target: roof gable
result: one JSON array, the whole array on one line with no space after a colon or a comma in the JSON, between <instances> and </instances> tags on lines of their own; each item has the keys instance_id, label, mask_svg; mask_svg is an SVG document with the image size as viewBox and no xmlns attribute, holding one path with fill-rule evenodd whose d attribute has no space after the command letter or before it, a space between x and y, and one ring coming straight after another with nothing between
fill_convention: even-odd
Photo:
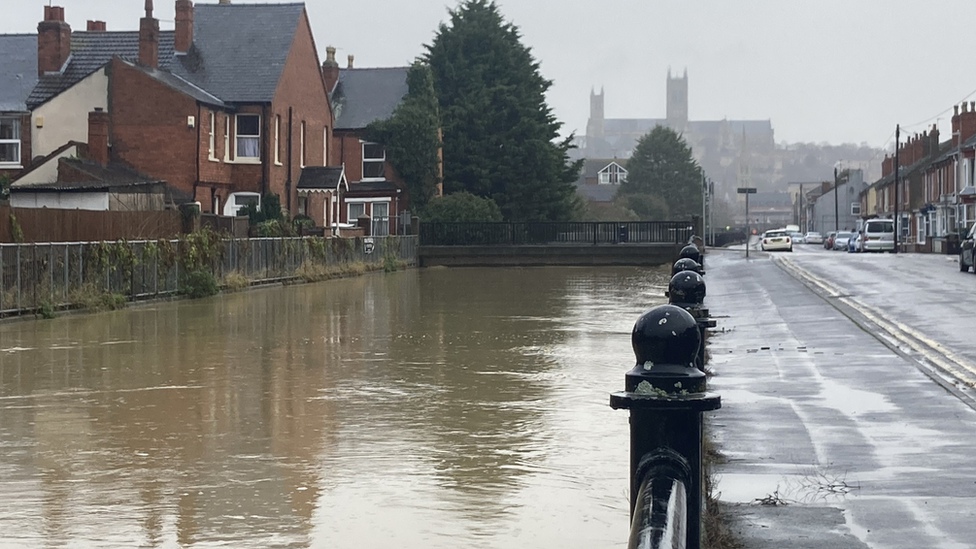
<instances>
[{"instance_id":1,"label":"roof gable","mask_svg":"<svg viewBox=\"0 0 976 549\"><path fill-rule=\"evenodd\" d=\"M332 95L332 103L335 116L335 130L352 130L366 128L372 121L388 119L409 91L407 80L408 67L385 68L342 69Z\"/></svg>"},{"instance_id":2,"label":"roof gable","mask_svg":"<svg viewBox=\"0 0 976 549\"><path fill-rule=\"evenodd\" d=\"M302 169L297 187L300 191L320 191L337 190L340 184L348 191L349 187L345 175L344 166L310 166Z\"/></svg>"},{"instance_id":3,"label":"roof gable","mask_svg":"<svg viewBox=\"0 0 976 549\"><path fill-rule=\"evenodd\" d=\"M27 112L27 99L38 80L37 71L37 36L32 34L22 35L0 35L0 112Z\"/></svg>"},{"instance_id":4,"label":"roof gable","mask_svg":"<svg viewBox=\"0 0 976 549\"><path fill-rule=\"evenodd\" d=\"M304 4L198 4L194 7L193 44L188 53L175 56L170 68L173 73L227 102L237 103L270 102L273 97L298 27L299 18L304 12Z\"/></svg>"},{"instance_id":5,"label":"roof gable","mask_svg":"<svg viewBox=\"0 0 976 549\"><path fill-rule=\"evenodd\" d=\"M132 60L138 59L138 31L123 31L119 32L71 32L71 54L65 70L59 74L47 74L40 77L27 101L28 108L33 109L72 86L105 65L114 56ZM159 33L159 67L165 69L173 55L173 31L164 31Z\"/></svg>"}]
</instances>

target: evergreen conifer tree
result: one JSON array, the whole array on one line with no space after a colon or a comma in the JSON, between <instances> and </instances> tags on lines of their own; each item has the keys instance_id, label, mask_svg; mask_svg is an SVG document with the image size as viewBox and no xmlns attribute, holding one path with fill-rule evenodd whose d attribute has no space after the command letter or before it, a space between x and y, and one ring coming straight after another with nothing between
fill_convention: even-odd
<instances>
[{"instance_id":1,"label":"evergreen conifer tree","mask_svg":"<svg viewBox=\"0 0 976 549\"><path fill-rule=\"evenodd\" d=\"M573 186L582 163L567 160L572 138L559 139L558 132L561 126L546 103L545 94L552 83L541 76L538 63L523 43L518 28L504 20L495 4L487 0L466 0L450 13L450 22L441 25L425 56L433 72L443 128L445 193L464 191L494 199L507 220L568 220L580 215L582 203Z\"/></svg>"}]
</instances>

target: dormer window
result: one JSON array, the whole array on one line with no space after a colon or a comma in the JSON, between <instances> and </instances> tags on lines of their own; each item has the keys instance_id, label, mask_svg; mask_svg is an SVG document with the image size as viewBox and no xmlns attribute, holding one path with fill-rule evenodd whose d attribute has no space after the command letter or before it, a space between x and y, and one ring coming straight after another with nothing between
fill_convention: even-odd
<instances>
[{"instance_id":1,"label":"dormer window","mask_svg":"<svg viewBox=\"0 0 976 549\"><path fill-rule=\"evenodd\" d=\"M598 183L602 185L617 185L625 181L626 181L628 171L615 162L612 162L601 170L598 172Z\"/></svg>"}]
</instances>

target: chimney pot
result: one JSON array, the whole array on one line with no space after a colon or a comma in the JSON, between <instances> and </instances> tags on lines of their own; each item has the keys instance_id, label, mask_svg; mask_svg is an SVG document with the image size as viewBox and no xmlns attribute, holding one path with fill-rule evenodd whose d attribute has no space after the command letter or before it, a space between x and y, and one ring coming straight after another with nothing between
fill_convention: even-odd
<instances>
[{"instance_id":1,"label":"chimney pot","mask_svg":"<svg viewBox=\"0 0 976 549\"><path fill-rule=\"evenodd\" d=\"M175 20L174 45L174 50L180 53L184 53L188 52L193 42L193 3L189 0L176 0L175 9L176 9Z\"/></svg>"},{"instance_id":2,"label":"chimney pot","mask_svg":"<svg viewBox=\"0 0 976 549\"><path fill-rule=\"evenodd\" d=\"M38 76L60 71L70 55L71 45L71 28L64 20L64 8L59 6L44 6L44 20L38 24L37 49Z\"/></svg>"},{"instance_id":3,"label":"chimney pot","mask_svg":"<svg viewBox=\"0 0 976 549\"><path fill-rule=\"evenodd\" d=\"M327 57L322 66L322 76L324 80L327 92L331 93L334 88L339 76L339 66L335 59L336 48L332 46L328 46L326 49Z\"/></svg>"},{"instance_id":4,"label":"chimney pot","mask_svg":"<svg viewBox=\"0 0 976 549\"><path fill-rule=\"evenodd\" d=\"M348 62L348 64L347 68L349 69L353 69L354 67L354 55L349 54L347 58Z\"/></svg>"},{"instance_id":5,"label":"chimney pot","mask_svg":"<svg viewBox=\"0 0 976 549\"><path fill-rule=\"evenodd\" d=\"M958 105L954 105L954 116L958 116L959 114L959 107Z\"/></svg>"}]
</instances>

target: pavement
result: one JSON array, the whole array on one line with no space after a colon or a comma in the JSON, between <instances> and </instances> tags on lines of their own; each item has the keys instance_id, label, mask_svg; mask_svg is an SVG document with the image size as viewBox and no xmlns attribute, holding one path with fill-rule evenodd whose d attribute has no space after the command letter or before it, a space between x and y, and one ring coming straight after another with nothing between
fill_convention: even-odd
<instances>
[{"instance_id":1,"label":"pavement","mask_svg":"<svg viewBox=\"0 0 976 549\"><path fill-rule=\"evenodd\" d=\"M723 409L708 414L707 430L724 459L713 467L719 501L736 535L747 549L786 548L968 548L976 546L976 419L968 376L969 349L961 346L976 316L950 317L955 299L950 295L921 313L907 314L926 300L914 293L920 273L930 277L933 290L950 282L976 289L976 278L962 273L945 256L857 255L798 247L793 254L750 253L748 261L741 250L711 250L706 258L707 305L718 323L709 342L710 390L722 395ZM947 336L938 327L949 319L953 325Z\"/></svg>"}]
</instances>

